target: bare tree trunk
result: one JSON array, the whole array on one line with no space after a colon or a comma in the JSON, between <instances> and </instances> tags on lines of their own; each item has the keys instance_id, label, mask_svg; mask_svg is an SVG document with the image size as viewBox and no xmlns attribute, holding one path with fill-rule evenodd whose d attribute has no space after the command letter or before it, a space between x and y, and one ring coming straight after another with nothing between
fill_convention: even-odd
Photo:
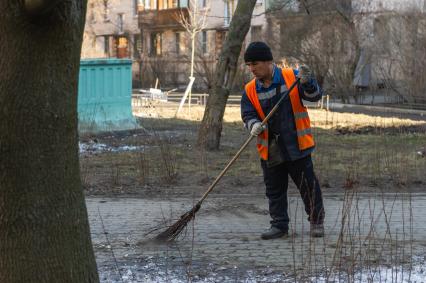
<instances>
[{"instance_id":1,"label":"bare tree trunk","mask_svg":"<svg viewBox=\"0 0 426 283\"><path fill-rule=\"evenodd\" d=\"M361 48L356 27L353 16L350 12L345 11L344 7L341 7L337 1L336 3L336 11L343 19L347 24L348 29L347 31L352 37L352 44L354 45L355 55L351 65L349 67L350 73L353 79L355 75L356 68L360 58L361 54ZM351 84L346 87L352 88L352 96L355 100L355 104L358 104L358 99L357 95L358 93L354 90L354 86L352 86L352 81L350 79ZM350 103L350 96L347 96L348 103Z\"/></svg>"},{"instance_id":2,"label":"bare tree trunk","mask_svg":"<svg viewBox=\"0 0 426 283\"><path fill-rule=\"evenodd\" d=\"M219 59L218 65L215 72L213 86L209 93L209 96L203 118L198 135L198 145L206 149L218 149L220 145L223 118L227 100L235 78L238 60L241 50L242 44L250 27L251 16L257 0L238 1L236 9L231 21L228 34L226 37Z\"/></svg>"},{"instance_id":3,"label":"bare tree trunk","mask_svg":"<svg viewBox=\"0 0 426 283\"><path fill-rule=\"evenodd\" d=\"M2 0L0 4L0 8L3 12L0 21L0 122L0 282L99 282L92 246L86 208L80 180L78 153L77 112L77 83L80 55L86 8L86 0L65 1L43 0Z\"/></svg>"}]
</instances>

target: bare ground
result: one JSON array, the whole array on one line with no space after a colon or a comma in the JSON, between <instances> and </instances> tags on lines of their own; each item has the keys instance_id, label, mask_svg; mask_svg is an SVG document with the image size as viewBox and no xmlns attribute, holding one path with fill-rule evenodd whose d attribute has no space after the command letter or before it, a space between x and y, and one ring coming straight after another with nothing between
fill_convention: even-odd
<instances>
[{"instance_id":1,"label":"bare ground","mask_svg":"<svg viewBox=\"0 0 426 283\"><path fill-rule=\"evenodd\" d=\"M186 107L177 119L174 116L177 105L164 103L134 110L136 114L142 116L139 121L143 128L134 130L81 136L80 143L88 147L81 154L81 170L84 187L88 195L137 195L146 197L150 195L165 194L200 195L214 179L236 152L248 136L240 120L239 107L231 106L226 110L220 151L207 152L196 147L197 130L202 116L203 107L192 106L190 115ZM311 109L310 114L314 130L317 147L313 155L315 167L324 192L342 192L347 189L356 189L369 192L384 188L394 191L423 191L426 186L426 160L425 156L426 144L426 121L409 119L402 117L384 117L364 114L328 112L323 110ZM219 183L214 192L223 193L247 194L263 192L263 182L258 157L253 143L244 153Z\"/></svg>"},{"instance_id":2,"label":"bare ground","mask_svg":"<svg viewBox=\"0 0 426 283\"><path fill-rule=\"evenodd\" d=\"M219 183L199 213L197 222L189 228L191 234L172 246L156 245L142 241L146 237L145 233L167 218L176 218L198 199L247 138L248 134L240 121L238 107L227 107L220 151L209 152L198 149L195 145L203 108L193 105L190 116L187 109L177 118L173 118L177 104L151 104L134 112L140 116L141 129L80 136L80 160L82 180L88 199L88 206L96 255L102 282L172 282L206 282L288 282L294 282L297 274L310 274L314 267L324 271L322 262L337 261L337 270L354 269L357 261L374 269L368 274L377 274L375 266L388 265L394 273L394 265L413 265L412 256L424 254L423 207L421 194L426 188L426 159L424 155L426 143L426 120L394 117L367 114L327 112L314 109L310 111L317 147L313 156L317 174L322 186L328 211L326 224L327 237L315 243L312 256L312 242L306 234L306 220L294 184L290 185L290 201L293 234L287 239L266 243L258 238L259 232L268 225L269 220L259 159L253 143L244 153ZM406 197L406 192L415 193L416 198ZM321 275L310 280L320 280ZM345 274L352 274L355 270L350 270Z\"/></svg>"}]
</instances>

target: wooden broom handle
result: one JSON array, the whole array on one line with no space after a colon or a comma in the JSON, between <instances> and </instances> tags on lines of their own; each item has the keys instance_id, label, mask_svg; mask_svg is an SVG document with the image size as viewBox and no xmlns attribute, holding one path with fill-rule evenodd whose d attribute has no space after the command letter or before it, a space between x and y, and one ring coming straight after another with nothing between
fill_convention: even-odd
<instances>
[{"instance_id":1,"label":"wooden broom handle","mask_svg":"<svg viewBox=\"0 0 426 283\"><path fill-rule=\"evenodd\" d=\"M220 173L209 187L208 189L201 198L198 202L196 206L201 206L201 204L208 195L213 189L219 181L232 165L238 158L241 154L243 151L252 140L255 136L250 135L250 136L240 148L238 151L226 166ZM297 78L296 80L286 92L279 100L272 109L262 122L262 126L263 126L267 123L270 118L277 110L284 99L293 89L299 82L301 78Z\"/></svg>"}]
</instances>

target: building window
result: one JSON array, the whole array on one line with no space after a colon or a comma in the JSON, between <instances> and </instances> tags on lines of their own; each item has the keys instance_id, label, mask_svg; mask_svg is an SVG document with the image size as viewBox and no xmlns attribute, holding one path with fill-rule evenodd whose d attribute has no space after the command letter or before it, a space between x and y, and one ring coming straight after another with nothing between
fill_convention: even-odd
<instances>
[{"instance_id":1,"label":"building window","mask_svg":"<svg viewBox=\"0 0 426 283\"><path fill-rule=\"evenodd\" d=\"M159 8L159 10L168 9L168 1L170 0L159 0L158 10Z\"/></svg>"},{"instance_id":2,"label":"building window","mask_svg":"<svg viewBox=\"0 0 426 283\"><path fill-rule=\"evenodd\" d=\"M226 0L225 3L224 20L224 24L226 27L229 26L230 22L232 18L233 13L235 9L235 1L233 0Z\"/></svg>"},{"instance_id":3,"label":"building window","mask_svg":"<svg viewBox=\"0 0 426 283\"><path fill-rule=\"evenodd\" d=\"M203 8L206 7L206 6L207 2L206 4L207 0L199 0L199 7Z\"/></svg>"},{"instance_id":4,"label":"building window","mask_svg":"<svg viewBox=\"0 0 426 283\"><path fill-rule=\"evenodd\" d=\"M128 40L126 37L122 36L117 38L116 39L116 57L119 58L125 58L129 57L128 48Z\"/></svg>"},{"instance_id":5,"label":"building window","mask_svg":"<svg viewBox=\"0 0 426 283\"><path fill-rule=\"evenodd\" d=\"M142 4L141 0L133 0L134 8L134 15L137 16L138 14L139 7L140 3L142 6Z\"/></svg>"},{"instance_id":6,"label":"building window","mask_svg":"<svg viewBox=\"0 0 426 283\"><path fill-rule=\"evenodd\" d=\"M377 42L375 46L377 50L379 50L387 52L387 53L391 51L391 38L395 38L395 34L390 35L388 21L386 18L382 17L378 17L374 19L374 37Z\"/></svg>"},{"instance_id":7,"label":"building window","mask_svg":"<svg viewBox=\"0 0 426 283\"><path fill-rule=\"evenodd\" d=\"M108 19L109 10L108 7L108 2L110 1L106 0L103 0L103 12L104 20L107 21Z\"/></svg>"},{"instance_id":8,"label":"building window","mask_svg":"<svg viewBox=\"0 0 426 283\"><path fill-rule=\"evenodd\" d=\"M142 3L145 10L151 10L149 9L156 10L174 9L179 8L187 8L188 6L188 0L138 0L143 2ZM205 3L208 0L204 0ZM201 0L196 0L199 1Z\"/></svg>"},{"instance_id":9,"label":"building window","mask_svg":"<svg viewBox=\"0 0 426 283\"><path fill-rule=\"evenodd\" d=\"M215 50L216 54L219 54L221 51L223 44L224 41L226 36L226 32L224 31L216 31L215 42Z\"/></svg>"},{"instance_id":10,"label":"building window","mask_svg":"<svg viewBox=\"0 0 426 283\"><path fill-rule=\"evenodd\" d=\"M155 55L158 56L162 54L162 34L160 33L151 33L150 52L151 55Z\"/></svg>"},{"instance_id":11,"label":"building window","mask_svg":"<svg viewBox=\"0 0 426 283\"><path fill-rule=\"evenodd\" d=\"M187 51L185 43L185 38L184 33L180 32L176 32L175 35L176 44L175 46L176 54L178 55L182 55L186 53Z\"/></svg>"},{"instance_id":12,"label":"building window","mask_svg":"<svg viewBox=\"0 0 426 283\"><path fill-rule=\"evenodd\" d=\"M202 53L204 54L208 53L208 42L207 31L202 31L201 36L201 41Z\"/></svg>"},{"instance_id":13,"label":"building window","mask_svg":"<svg viewBox=\"0 0 426 283\"><path fill-rule=\"evenodd\" d=\"M133 44L133 48L134 58L139 59L141 58L142 50L142 38L141 34L135 34L134 37Z\"/></svg>"},{"instance_id":14,"label":"building window","mask_svg":"<svg viewBox=\"0 0 426 283\"><path fill-rule=\"evenodd\" d=\"M105 36L104 37L104 53L106 57L110 57L110 47L109 36L107 35Z\"/></svg>"},{"instance_id":15,"label":"building window","mask_svg":"<svg viewBox=\"0 0 426 283\"><path fill-rule=\"evenodd\" d=\"M254 41L260 41L262 40L261 35L261 31L262 27L260 26L252 26L251 29L251 39L252 43Z\"/></svg>"},{"instance_id":16,"label":"building window","mask_svg":"<svg viewBox=\"0 0 426 283\"><path fill-rule=\"evenodd\" d=\"M230 20L228 8L228 2L225 2L224 18L224 26L229 26Z\"/></svg>"},{"instance_id":17,"label":"building window","mask_svg":"<svg viewBox=\"0 0 426 283\"><path fill-rule=\"evenodd\" d=\"M176 32L175 35L175 50L177 55L179 56L182 53L180 52L181 46L181 40L180 42L181 34L178 32Z\"/></svg>"},{"instance_id":18,"label":"building window","mask_svg":"<svg viewBox=\"0 0 426 283\"><path fill-rule=\"evenodd\" d=\"M151 3L152 0L142 0L143 2L144 10L150 10L152 6ZM153 1L154 6L156 3L156 1Z\"/></svg>"},{"instance_id":19,"label":"building window","mask_svg":"<svg viewBox=\"0 0 426 283\"><path fill-rule=\"evenodd\" d=\"M118 16L117 24L119 29L119 33L123 33L124 31L124 15L123 13L119 13Z\"/></svg>"},{"instance_id":20,"label":"building window","mask_svg":"<svg viewBox=\"0 0 426 283\"><path fill-rule=\"evenodd\" d=\"M88 13L90 13L89 16L90 14L89 19L90 23L95 23L96 21L95 15L94 10L95 12L95 7L94 3L90 3L89 10L88 8Z\"/></svg>"}]
</instances>

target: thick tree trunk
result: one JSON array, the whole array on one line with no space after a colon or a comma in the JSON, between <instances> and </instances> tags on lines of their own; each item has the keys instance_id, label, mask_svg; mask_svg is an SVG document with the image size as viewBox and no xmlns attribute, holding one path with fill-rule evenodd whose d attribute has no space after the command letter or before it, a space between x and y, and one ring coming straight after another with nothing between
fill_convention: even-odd
<instances>
[{"instance_id":1,"label":"thick tree trunk","mask_svg":"<svg viewBox=\"0 0 426 283\"><path fill-rule=\"evenodd\" d=\"M238 1L236 9L231 21L228 34L226 38L220 55L218 64L215 72L213 86L210 92L203 118L198 135L198 145L206 149L210 150L219 148L221 135L223 118L227 100L235 78L238 60L241 50L242 44L250 27L251 18L254 7L257 0Z\"/></svg>"},{"instance_id":2,"label":"thick tree trunk","mask_svg":"<svg viewBox=\"0 0 426 283\"><path fill-rule=\"evenodd\" d=\"M32 1L2 0L0 4L1 15L0 20L0 186L0 282L99 282L90 236L87 214L79 176L77 126L77 83L80 53L86 8L86 0L65 1L41 0L34 3L47 2L46 6L37 6L31 10L25 8L24 4Z\"/></svg>"}]
</instances>

